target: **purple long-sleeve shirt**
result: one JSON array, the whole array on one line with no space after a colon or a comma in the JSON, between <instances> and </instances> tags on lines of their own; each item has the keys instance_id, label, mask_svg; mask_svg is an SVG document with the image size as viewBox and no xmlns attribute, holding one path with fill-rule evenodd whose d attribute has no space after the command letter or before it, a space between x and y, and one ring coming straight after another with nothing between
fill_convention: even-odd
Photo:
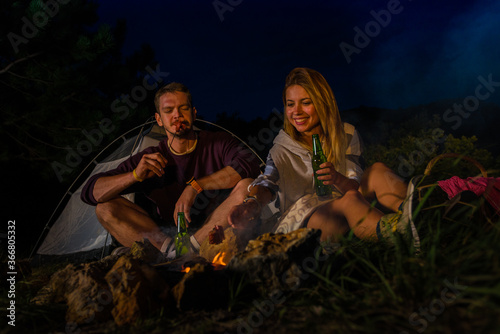
<instances>
[{"instance_id":1,"label":"purple long-sleeve shirt","mask_svg":"<svg viewBox=\"0 0 500 334\"><path fill-rule=\"evenodd\" d=\"M122 194L142 192L156 204L162 217L167 218L173 213L174 207L186 184L193 176L198 179L216 172L227 166L232 167L242 178L256 178L260 173L258 159L236 139L224 132L199 131L197 144L194 151L185 155L175 155L169 149L167 140L161 141L158 146L150 147L131 157L112 170L94 175L90 178L82 190L81 198L86 204L97 205L98 203L93 194L94 187L98 178L105 176L111 176L133 171L137 166L143 155L159 152L168 160L164 175L160 177L155 176L140 183L136 183L125 190ZM207 195L208 200L212 197Z\"/></svg>"}]
</instances>

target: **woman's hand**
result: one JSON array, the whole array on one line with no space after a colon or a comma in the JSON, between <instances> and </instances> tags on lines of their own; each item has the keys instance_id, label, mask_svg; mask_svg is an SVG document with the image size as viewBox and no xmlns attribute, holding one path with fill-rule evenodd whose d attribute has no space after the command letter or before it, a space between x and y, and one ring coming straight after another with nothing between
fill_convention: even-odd
<instances>
[{"instance_id":1,"label":"woman's hand","mask_svg":"<svg viewBox=\"0 0 500 334\"><path fill-rule=\"evenodd\" d=\"M327 185L331 185L335 187L343 193L347 192L349 190L358 190L359 186L358 182L353 179L349 179L340 173L335 170L334 165L330 162L326 162L322 164L321 163L320 168L316 173L318 176L318 180L323 181L323 184Z\"/></svg>"},{"instance_id":2,"label":"woman's hand","mask_svg":"<svg viewBox=\"0 0 500 334\"><path fill-rule=\"evenodd\" d=\"M250 200L245 203L240 204L235 206L230 210L228 218L229 225L234 228L239 229L244 229L252 227L252 226L260 215L261 211L261 207L255 200Z\"/></svg>"},{"instance_id":3,"label":"woman's hand","mask_svg":"<svg viewBox=\"0 0 500 334\"><path fill-rule=\"evenodd\" d=\"M320 165L320 168L322 168L315 172L318 176L318 180L322 180L324 185L337 185L340 173L339 173L335 170L334 165L330 162L325 162Z\"/></svg>"}]
</instances>

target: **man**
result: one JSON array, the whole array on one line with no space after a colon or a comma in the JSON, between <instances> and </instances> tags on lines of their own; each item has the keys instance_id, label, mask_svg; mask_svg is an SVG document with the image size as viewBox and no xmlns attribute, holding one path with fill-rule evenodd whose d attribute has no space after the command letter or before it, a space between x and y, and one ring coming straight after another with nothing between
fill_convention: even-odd
<instances>
[{"instance_id":1,"label":"man","mask_svg":"<svg viewBox=\"0 0 500 334\"><path fill-rule=\"evenodd\" d=\"M228 226L227 218L229 210L245 198L248 186L260 172L256 157L241 147L240 143L227 133L221 132L197 131L192 128L197 112L193 106L190 92L183 84L171 83L159 89L155 97L156 117L157 124L165 129L167 138L154 147L150 147L126 160L115 169L104 173L97 174L90 178L82 191L81 197L84 202L96 206L96 213L100 222L122 246L129 247L135 242L146 238L169 258L175 257L175 245L172 237L163 232L155 220L143 208L121 196L126 193L143 192L156 204L161 221L176 221L177 213L184 212L189 224L199 227L191 239L195 252L215 225ZM208 207L216 205L221 202L213 211ZM195 202L197 196L204 196Z\"/></svg>"}]
</instances>

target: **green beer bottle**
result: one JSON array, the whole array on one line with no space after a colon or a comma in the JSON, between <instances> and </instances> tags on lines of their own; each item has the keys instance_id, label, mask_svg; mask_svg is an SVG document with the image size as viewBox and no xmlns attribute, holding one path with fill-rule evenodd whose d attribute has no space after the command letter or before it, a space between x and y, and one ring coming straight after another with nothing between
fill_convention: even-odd
<instances>
[{"instance_id":1,"label":"green beer bottle","mask_svg":"<svg viewBox=\"0 0 500 334\"><path fill-rule=\"evenodd\" d=\"M191 245L190 240L190 236L187 231L187 226L184 214L184 212L178 212L177 221L177 226L178 230L177 234L175 238L175 242L176 258L177 258L189 252Z\"/></svg>"},{"instance_id":2,"label":"green beer bottle","mask_svg":"<svg viewBox=\"0 0 500 334\"><path fill-rule=\"evenodd\" d=\"M315 189L318 196L326 196L331 194L332 190L330 185L324 185L322 180L318 180L318 176L316 173L317 170L321 169L320 166L322 163L327 162L326 158L323 152L319 138L319 135L313 133L312 137L313 143L313 151L312 164L314 175L314 179Z\"/></svg>"}]
</instances>

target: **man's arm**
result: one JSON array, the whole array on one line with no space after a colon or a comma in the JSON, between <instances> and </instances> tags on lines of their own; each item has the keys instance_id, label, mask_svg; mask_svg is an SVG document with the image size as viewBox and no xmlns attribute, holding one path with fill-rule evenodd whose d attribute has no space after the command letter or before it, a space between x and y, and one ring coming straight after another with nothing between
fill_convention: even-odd
<instances>
[{"instance_id":1,"label":"man's arm","mask_svg":"<svg viewBox=\"0 0 500 334\"><path fill-rule=\"evenodd\" d=\"M155 176L161 177L164 173L164 169L168 161L159 153L153 153L151 154L144 154L135 169L135 176L133 171L111 176L103 176L96 181L93 191L93 195L97 202L100 203L108 201L119 196L124 191L131 186L136 183Z\"/></svg>"},{"instance_id":2,"label":"man's arm","mask_svg":"<svg viewBox=\"0 0 500 334\"><path fill-rule=\"evenodd\" d=\"M210 190L227 189L232 188L242 179L235 169L230 166L226 166L220 170L210 175L203 177L197 181L201 188L205 190Z\"/></svg>"},{"instance_id":3,"label":"man's arm","mask_svg":"<svg viewBox=\"0 0 500 334\"><path fill-rule=\"evenodd\" d=\"M235 169L227 165L220 170L210 175L205 176L197 180L198 185L204 190L211 190L228 189L232 188L242 179L239 173L237 173ZM174 213L174 221L176 221L177 213L180 212L184 212L188 222L190 222L191 218L189 214L190 210L193 205L198 193L191 185L187 185L176 203Z\"/></svg>"},{"instance_id":4,"label":"man's arm","mask_svg":"<svg viewBox=\"0 0 500 334\"><path fill-rule=\"evenodd\" d=\"M104 176L99 178L95 183L93 193L94 197L98 203L106 202L119 196L124 191L129 187L135 183L138 182L133 175L131 171L126 173L112 176Z\"/></svg>"}]
</instances>

